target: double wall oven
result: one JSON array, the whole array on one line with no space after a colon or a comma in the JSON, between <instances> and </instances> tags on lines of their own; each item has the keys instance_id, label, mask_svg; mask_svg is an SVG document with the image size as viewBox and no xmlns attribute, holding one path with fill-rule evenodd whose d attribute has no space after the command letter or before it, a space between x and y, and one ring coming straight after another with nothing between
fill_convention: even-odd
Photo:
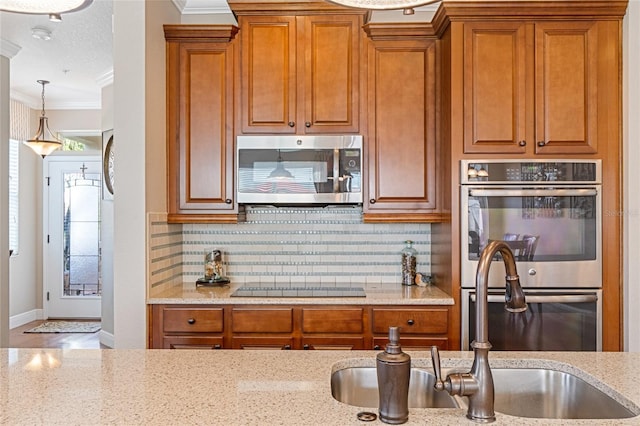
<instances>
[{"instance_id":1,"label":"double wall oven","mask_svg":"<svg viewBox=\"0 0 640 426\"><path fill-rule=\"evenodd\" d=\"M601 351L602 305L601 164L599 160L492 160L484 161L461 161L461 267L462 349L467 351L475 336L475 282L479 256L490 240L505 240L514 253L521 284L525 292L529 309L523 313L513 314L504 310L505 270L501 259L494 259L489 272L489 340L495 350Z\"/></svg>"}]
</instances>

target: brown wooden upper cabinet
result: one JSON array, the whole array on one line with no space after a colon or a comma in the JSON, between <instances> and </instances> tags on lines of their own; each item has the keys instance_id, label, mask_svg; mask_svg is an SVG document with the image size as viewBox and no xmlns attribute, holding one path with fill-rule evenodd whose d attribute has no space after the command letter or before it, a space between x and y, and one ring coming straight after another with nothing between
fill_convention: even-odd
<instances>
[{"instance_id":1,"label":"brown wooden upper cabinet","mask_svg":"<svg viewBox=\"0 0 640 426\"><path fill-rule=\"evenodd\" d=\"M364 28L371 39L368 44L367 57L367 100L368 132L367 146L368 194L365 193L364 210L364 220L368 222L428 222L441 220L436 199L436 167L438 151L436 144L436 76L437 48L435 37L429 38L418 32L422 36L415 39L399 36L390 40L388 24L381 28L372 23ZM401 23L396 31L402 35Z\"/></svg>"},{"instance_id":2,"label":"brown wooden upper cabinet","mask_svg":"<svg viewBox=\"0 0 640 426\"><path fill-rule=\"evenodd\" d=\"M464 24L464 79L463 83L464 111L464 154L595 154L598 150L599 126L607 126L600 118L609 106L608 98L598 92L599 83L616 75L617 70L606 69L615 66L615 61L608 61L610 44L606 39L615 40L617 27L594 21L579 21L528 22L514 21L470 22Z\"/></svg>"},{"instance_id":3,"label":"brown wooden upper cabinet","mask_svg":"<svg viewBox=\"0 0 640 426\"><path fill-rule=\"evenodd\" d=\"M167 46L167 124L168 222L237 222L238 205L234 201L233 167L234 155L234 91L233 87L236 46L232 41L238 29L234 26L188 25L164 25Z\"/></svg>"},{"instance_id":4,"label":"brown wooden upper cabinet","mask_svg":"<svg viewBox=\"0 0 640 426\"><path fill-rule=\"evenodd\" d=\"M359 59L363 19L361 15L339 15L289 16L238 16L241 33L241 82L242 133L263 133L302 134L325 133L357 133L359 129Z\"/></svg>"}]
</instances>

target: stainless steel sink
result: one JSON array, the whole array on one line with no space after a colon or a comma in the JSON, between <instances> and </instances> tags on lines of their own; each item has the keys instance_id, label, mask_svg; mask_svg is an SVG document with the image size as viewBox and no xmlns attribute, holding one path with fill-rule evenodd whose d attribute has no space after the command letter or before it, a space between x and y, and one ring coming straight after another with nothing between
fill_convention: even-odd
<instances>
[{"instance_id":1,"label":"stainless steel sink","mask_svg":"<svg viewBox=\"0 0 640 426\"><path fill-rule=\"evenodd\" d=\"M370 407L378 407L379 403L376 367L351 367L333 372L331 379L332 396L339 401L353 406ZM409 401L409 408L458 408L456 401L448 394L434 391L435 375L427 371L412 368L410 378Z\"/></svg>"},{"instance_id":2,"label":"stainless steel sink","mask_svg":"<svg viewBox=\"0 0 640 426\"><path fill-rule=\"evenodd\" d=\"M492 368L495 391L495 412L526 418L583 419L617 419L634 417L640 414L640 408L628 401L626 405L618 400L627 401L621 396L616 399L608 394L617 395L612 389L606 393L577 376L566 372L539 368ZM338 401L351 405L365 407L378 407L377 375L375 367L350 367L333 372L331 379L332 396ZM410 382L409 403L410 408L467 408L467 397L452 397L447 393L434 390L435 376L431 371L412 367Z\"/></svg>"},{"instance_id":3,"label":"stainless steel sink","mask_svg":"<svg viewBox=\"0 0 640 426\"><path fill-rule=\"evenodd\" d=\"M615 419L635 417L638 413L637 406L635 413L612 397L577 376L565 372L538 368L528 369L496 368L492 370L495 392L495 403L494 408L496 412L522 417L536 418L577 419Z\"/></svg>"}]
</instances>

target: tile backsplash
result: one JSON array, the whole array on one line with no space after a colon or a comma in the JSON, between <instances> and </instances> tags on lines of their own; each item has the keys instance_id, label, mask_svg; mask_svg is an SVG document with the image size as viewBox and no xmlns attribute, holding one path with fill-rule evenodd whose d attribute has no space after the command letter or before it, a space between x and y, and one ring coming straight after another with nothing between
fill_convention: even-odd
<instances>
[{"instance_id":1,"label":"tile backsplash","mask_svg":"<svg viewBox=\"0 0 640 426\"><path fill-rule=\"evenodd\" d=\"M204 275L203 263L205 250L215 248L222 249L225 274L232 282L253 283L272 283L283 286L304 283L334 284L344 286L372 283L395 285L400 283L400 252L408 239L414 241L413 247L417 250L418 272L430 273L431 224L363 224L362 207L342 206L320 207L298 207L246 206L246 222L235 224L167 224L166 214L150 213L148 217L148 275L151 288L192 281Z\"/></svg>"}]
</instances>

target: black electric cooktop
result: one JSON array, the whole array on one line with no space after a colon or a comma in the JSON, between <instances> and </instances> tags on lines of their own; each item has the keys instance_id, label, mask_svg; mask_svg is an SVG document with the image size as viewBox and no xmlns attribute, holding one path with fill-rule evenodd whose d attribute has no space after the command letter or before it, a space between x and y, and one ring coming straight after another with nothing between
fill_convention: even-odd
<instances>
[{"instance_id":1,"label":"black electric cooktop","mask_svg":"<svg viewBox=\"0 0 640 426\"><path fill-rule=\"evenodd\" d=\"M363 288L359 287L286 287L288 288L258 286L254 287L244 286L231 293L231 297L265 297L288 298L314 298L337 297L365 297L366 295Z\"/></svg>"}]
</instances>

